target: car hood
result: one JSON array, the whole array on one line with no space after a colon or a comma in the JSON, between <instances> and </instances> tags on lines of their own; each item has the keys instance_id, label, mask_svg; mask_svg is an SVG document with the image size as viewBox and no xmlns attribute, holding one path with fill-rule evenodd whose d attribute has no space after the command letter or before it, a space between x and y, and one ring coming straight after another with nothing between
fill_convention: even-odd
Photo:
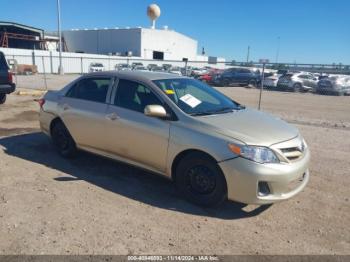
<instances>
[{"instance_id":1,"label":"car hood","mask_svg":"<svg viewBox=\"0 0 350 262\"><path fill-rule=\"evenodd\" d=\"M196 120L200 122L208 128L222 135L230 137L234 139L239 140L247 144L252 145L269 146L280 142L289 140L298 136L299 132L296 128L273 116L253 109L244 109L229 113L205 116L196 117Z\"/></svg>"}]
</instances>

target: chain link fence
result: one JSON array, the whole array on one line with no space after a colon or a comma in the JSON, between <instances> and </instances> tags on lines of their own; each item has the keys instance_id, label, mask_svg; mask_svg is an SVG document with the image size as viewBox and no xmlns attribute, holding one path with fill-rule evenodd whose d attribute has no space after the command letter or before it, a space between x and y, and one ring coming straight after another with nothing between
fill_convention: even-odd
<instances>
[{"instance_id":1,"label":"chain link fence","mask_svg":"<svg viewBox=\"0 0 350 262\"><path fill-rule=\"evenodd\" d=\"M223 62L219 62L215 64L210 64L206 61L188 61L188 62L173 60L149 60L136 57L122 57L95 55L68 53L64 53L62 61L65 75L58 75L59 57L57 52L39 51L32 52L29 55L19 53L5 54L7 58L13 67L20 65L29 65L36 68L37 74L27 71L24 75L20 74L15 74L15 80L19 89L23 88L27 89L42 90L58 90L81 75L89 72L93 63L97 63L102 64L104 70L116 70L116 66L120 64L127 64L131 66L134 63L141 63L146 67L151 64L160 66L167 65L184 68L185 66L199 68L208 67L222 69L236 67L240 68L244 67L258 69L261 73L262 64L257 63ZM327 96L310 92L284 92L264 87L260 102L259 84L256 88L239 87L238 85L215 87L233 99L241 103L257 109L261 101L261 110L270 112L290 122L312 125L350 129L350 96L343 97ZM292 64L283 63L276 64L272 63L266 65L267 72L272 71L277 72L277 70L305 71L317 73L338 74L350 74L349 69L350 67L346 65Z\"/></svg>"}]
</instances>

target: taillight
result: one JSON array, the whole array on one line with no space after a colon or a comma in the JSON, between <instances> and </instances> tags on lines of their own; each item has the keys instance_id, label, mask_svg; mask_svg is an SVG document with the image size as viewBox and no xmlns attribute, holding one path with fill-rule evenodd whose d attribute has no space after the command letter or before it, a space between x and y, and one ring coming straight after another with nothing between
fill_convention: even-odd
<instances>
[{"instance_id":1,"label":"taillight","mask_svg":"<svg viewBox=\"0 0 350 262\"><path fill-rule=\"evenodd\" d=\"M40 99L37 99L34 101L38 102L38 103L41 109L45 103L45 99L43 98Z\"/></svg>"},{"instance_id":2,"label":"taillight","mask_svg":"<svg viewBox=\"0 0 350 262\"><path fill-rule=\"evenodd\" d=\"M13 73L9 71L8 72L8 80L7 78L8 82L8 83L12 84L13 82Z\"/></svg>"}]
</instances>

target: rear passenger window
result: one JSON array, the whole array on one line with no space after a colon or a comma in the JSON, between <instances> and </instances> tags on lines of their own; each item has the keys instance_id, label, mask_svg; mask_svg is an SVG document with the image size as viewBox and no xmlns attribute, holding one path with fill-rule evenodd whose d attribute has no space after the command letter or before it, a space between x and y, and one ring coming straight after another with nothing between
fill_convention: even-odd
<instances>
[{"instance_id":1,"label":"rear passenger window","mask_svg":"<svg viewBox=\"0 0 350 262\"><path fill-rule=\"evenodd\" d=\"M239 73L246 73L244 74L248 73L251 73L251 71L247 69L241 69L240 68Z\"/></svg>"},{"instance_id":2,"label":"rear passenger window","mask_svg":"<svg viewBox=\"0 0 350 262\"><path fill-rule=\"evenodd\" d=\"M79 99L102 103L106 102L107 93L109 88L110 82L110 78L87 78L78 82L67 92L66 97L74 98Z\"/></svg>"}]
</instances>

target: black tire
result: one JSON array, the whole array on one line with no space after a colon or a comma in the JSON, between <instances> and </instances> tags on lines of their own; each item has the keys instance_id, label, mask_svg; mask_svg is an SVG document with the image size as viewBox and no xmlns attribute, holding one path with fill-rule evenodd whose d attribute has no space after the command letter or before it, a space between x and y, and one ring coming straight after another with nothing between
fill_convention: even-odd
<instances>
[{"instance_id":1,"label":"black tire","mask_svg":"<svg viewBox=\"0 0 350 262\"><path fill-rule=\"evenodd\" d=\"M69 132L63 123L63 122L59 121L55 123L51 130L51 136L54 144L60 155L61 155L66 158L70 158L75 156L77 152L76 144L75 143Z\"/></svg>"},{"instance_id":2,"label":"black tire","mask_svg":"<svg viewBox=\"0 0 350 262\"><path fill-rule=\"evenodd\" d=\"M297 83L293 85L293 91L296 92L301 92L302 91L302 87L301 84Z\"/></svg>"},{"instance_id":3,"label":"black tire","mask_svg":"<svg viewBox=\"0 0 350 262\"><path fill-rule=\"evenodd\" d=\"M253 79L251 79L250 81L249 79L248 86L246 87L253 88L257 88L257 81Z\"/></svg>"},{"instance_id":4,"label":"black tire","mask_svg":"<svg viewBox=\"0 0 350 262\"><path fill-rule=\"evenodd\" d=\"M230 85L230 84L229 80L225 79L222 81L222 86L225 87L229 87Z\"/></svg>"},{"instance_id":5,"label":"black tire","mask_svg":"<svg viewBox=\"0 0 350 262\"><path fill-rule=\"evenodd\" d=\"M181 160L176 169L175 180L177 187L181 194L189 201L197 205L206 207L217 206L227 199L227 187L225 178L221 170L215 161L210 157L202 153L192 153L187 155Z\"/></svg>"},{"instance_id":6,"label":"black tire","mask_svg":"<svg viewBox=\"0 0 350 262\"><path fill-rule=\"evenodd\" d=\"M0 104L4 104L6 102L6 98L7 98L6 94L0 94Z\"/></svg>"}]
</instances>

